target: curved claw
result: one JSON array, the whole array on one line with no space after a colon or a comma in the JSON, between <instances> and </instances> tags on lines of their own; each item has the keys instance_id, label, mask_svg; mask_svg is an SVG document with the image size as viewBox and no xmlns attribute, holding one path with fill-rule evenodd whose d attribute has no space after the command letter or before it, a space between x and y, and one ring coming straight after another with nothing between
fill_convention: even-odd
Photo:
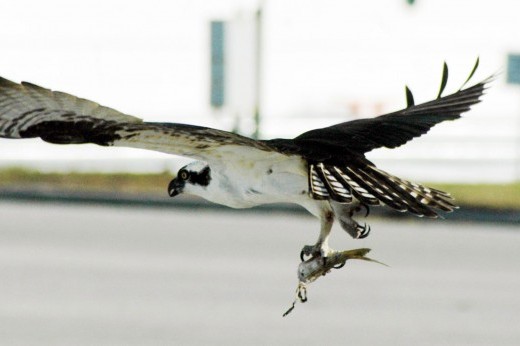
<instances>
[{"instance_id":1,"label":"curved claw","mask_svg":"<svg viewBox=\"0 0 520 346\"><path fill-rule=\"evenodd\" d=\"M309 259L316 256L320 253L316 251L316 246L313 246L307 245L303 247L300 253L300 258L302 262L304 262Z\"/></svg>"},{"instance_id":2,"label":"curved claw","mask_svg":"<svg viewBox=\"0 0 520 346\"><path fill-rule=\"evenodd\" d=\"M370 212L370 209L368 205L364 203L360 204L365 208L366 212L365 214L365 218L369 216Z\"/></svg>"},{"instance_id":3,"label":"curved claw","mask_svg":"<svg viewBox=\"0 0 520 346\"><path fill-rule=\"evenodd\" d=\"M354 214L354 212L359 212L362 210L362 206L366 211L365 214L365 218L369 216L370 212L370 209L368 205L364 203L359 203L361 204L349 212L350 217L352 217Z\"/></svg>"},{"instance_id":4,"label":"curved claw","mask_svg":"<svg viewBox=\"0 0 520 346\"><path fill-rule=\"evenodd\" d=\"M334 269L339 269L345 266L346 262L346 261L338 265L331 267Z\"/></svg>"},{"instance_id":5,"label":"curved claw","mask_svg":"<svg viewBox=\"0 0 520 346\"><path fill-rule=\"evenodd\" d=\"M362 239L366 238L369 234L371 230L371 227L365 223L364 226L358 226L359 230L359 232L357 238L358 239Z\"/></svg>"},{"instance_id":6,"label":"curved claw","mask_svg":"<svg viewBox=\"0 0 520 346\"><path fill-rule=\"evenodd\" d=\"M354 210L357 212L361 211L362 207L366 209L365 217L368 217L370 213L370 210L368 205L364 203L360 203L360 205Z\"/></svg>"}]
</instances>

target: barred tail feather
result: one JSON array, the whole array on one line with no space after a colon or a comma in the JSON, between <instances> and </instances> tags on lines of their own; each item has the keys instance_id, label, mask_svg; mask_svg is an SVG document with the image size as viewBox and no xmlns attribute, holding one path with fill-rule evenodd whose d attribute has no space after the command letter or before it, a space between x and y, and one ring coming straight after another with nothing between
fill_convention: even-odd
<instances>
[{"instance_id":1,"label":"barred tail feather","mask_svg":"<svg viewBox=\"0 0 520 346\"><path fill-rule=\"evenodd\" d=\"M398 178L373 166L366 166L367 170L373 171L374 176L378 178L383 183L385 183L392 187L392 188L406 204L408 208L407 211L408 211L419 216L436 217L438 216L436 210L442 210L448 212L453 211L456 207L453 203L453 199L447 193L430 188Z\"/></svg>"},{"instance_id":2,"label":"barred tail feather","mask_svg":"<svg viewBox=\"0 0 520 346\"><path fill-rule=\"evenodd\" d=\"M361 167L340 167L319 163L310 165L309 174L309 183L312 196L316 199L328 199L343 203L351 203L353 196L362 203L369 205L375 205L384 204L396 210L403 212L407 211L419 216L438 217L438 210L450 212L457 208L452 197L448 193L404 180L381 170L371 164Z\"/></svg>"},{"instance_id":3,"label":"barred tail feather","mask_svg":"<svg viewBox=\"0 0 520 346\"><path fill-rule=\"evenodd\" d=\"M449 194L445 192L432 188L427 187L414 183L392 176L399 185L413 197L417 200L426 205L446 212L450 212L459 207L454 204L453 197ZM384 172L382 173L389 174Z\"/></svg>"},{"instance_id":4,"label":"barred tail feather","mask_svg":"<svg viewBox=\"0 0 520 346\"><path fill-rule=\"evenodd\" d=\"M354 185L353 188L358 199L363 203L370 205L379 205L381 202L397 210L406 211L406 206L398 199L392 196L391 192L387 190L385 186L382 186L376 182L370 177L366 176L362 171L356 171L348 167L347 167L342 170L343 176L347 176L370 194L370 198L365 194L360 193L359 188Z\"/></svg>"}]
</instances>

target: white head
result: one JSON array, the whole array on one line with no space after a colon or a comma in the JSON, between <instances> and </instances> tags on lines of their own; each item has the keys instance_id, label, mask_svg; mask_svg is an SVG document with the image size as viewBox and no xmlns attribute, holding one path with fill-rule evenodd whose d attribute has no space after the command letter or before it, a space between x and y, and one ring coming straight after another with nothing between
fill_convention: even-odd
<instances>
[{"instance_id":1,"label":"white head","mask_svg":"<svg viewBox=\"0 0 520 346\"><path fill-rule=\"evenodd\" d=\"M171 181L168 187L168 192L171 197L173 197L179 194L184 193L195 195L203 197L211 180L211 169L205 162L199 161L195 161L181 168L178 172L176 178Z\"/></svg>"}]
</instances>

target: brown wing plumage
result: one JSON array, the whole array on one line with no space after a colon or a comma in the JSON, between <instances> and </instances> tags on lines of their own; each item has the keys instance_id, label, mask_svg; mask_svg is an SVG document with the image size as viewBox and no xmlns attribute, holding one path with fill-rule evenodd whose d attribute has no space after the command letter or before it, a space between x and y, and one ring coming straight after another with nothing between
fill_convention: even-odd
<instances>
[{"instance_id":1,"label":"brown wing plumage","mask_svg":"<svg viewBox=\"0 0 520 346\"><path fill-rule=\"evenodd\" d=\"M27 82L15 83L0 77L0 137L9 138L30 138L39 137L48 142L60 144L69 144L92 143L105 146L119 146L140 148L202 159L208 161L221 161L220 156L215 154L224 147L240 147L250 150L250 155L257 153L261 154L273 150L269 146L249 138L217 129L190 125L171 123L154 123L144 122L138 118L69 94L49 90ZM231 156L234 150L225 150ZM228 160L234 159L229 155Z\"/></svg>"}]
</instances>

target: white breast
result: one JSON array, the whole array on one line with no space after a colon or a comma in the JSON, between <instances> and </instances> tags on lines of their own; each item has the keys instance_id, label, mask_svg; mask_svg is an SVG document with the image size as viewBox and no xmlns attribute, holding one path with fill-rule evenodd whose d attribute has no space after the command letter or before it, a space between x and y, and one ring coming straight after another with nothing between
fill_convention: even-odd
<instances>
[{"instance_id":1,"label":"white breast","mask_svg":"<svg viewBox=\"0 0 520 346\"><path fill-rule=\"evenodd\" d=\"M305 161L299 156L285 156L275 161L271 160L260 160L256 161L246 160L228 164L221 167L212 167L212 181L203 197L213 202L236 208L247 208L262 204L285 202L292 203L298 203L303 198L308 199L308 190L307 169Z\"/></svg>"}]
</instances>

